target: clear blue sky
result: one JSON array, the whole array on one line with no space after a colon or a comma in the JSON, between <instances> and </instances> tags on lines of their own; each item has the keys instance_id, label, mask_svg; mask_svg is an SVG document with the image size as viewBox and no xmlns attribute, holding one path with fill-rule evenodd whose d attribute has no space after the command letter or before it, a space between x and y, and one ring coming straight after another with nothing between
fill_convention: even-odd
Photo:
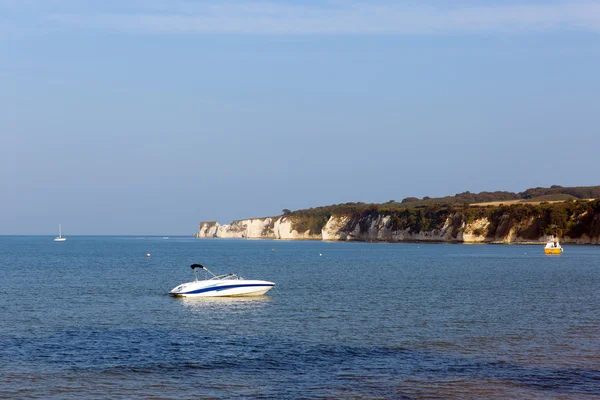
<instances>
[{"instance_id":1,"label":"clear blue sky","mask_svg":"<svg viewBox=\"0 0 600 400\"><path fill-rule=\"evenodd\" d=\"M60 221L64 234L193 234L201 220L221 221L280 214L282 208L298 209L351 201L380 202L412 196L443 196L465 191L503 190L521 191L534 186L600 185L598 161L600 149L600 1L565 2L539 1L285 1L81 0L0 0L0 234L55 234Z\"/></svg>"}]
</instances>

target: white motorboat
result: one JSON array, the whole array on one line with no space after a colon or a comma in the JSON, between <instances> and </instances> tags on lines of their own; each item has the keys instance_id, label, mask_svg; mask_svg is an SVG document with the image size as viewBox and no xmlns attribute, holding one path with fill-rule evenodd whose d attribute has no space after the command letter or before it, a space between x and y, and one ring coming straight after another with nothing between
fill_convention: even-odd
<instances>
[{"instance_id":1,"label":"white motorboat","mask_svg":"<svg viewBox=\"0 0 600 400\"><path fill-rule=\"evenodd\" d=\"M59 236L54 238L53 240L56 242L62 242L66 241L66 238L64 237L62 237L61 226L59 223Z\"/></svg>"},{"instance_id":2,"label":"white motorboat","mask_svg":"<svg viewBox=\"0 0 600 400\"><path fill-rule=\"evenodd\" d=\"M194 270L195 281L184 283L176 287L169 292L172 296L183 297L199 297L232 296L258 296L264 294L276 285L273 282L260 280L247 280L235 274L216 275L205 267L199 264L192 264L190 267ZM198 280L198 270L204 270L206 275L204 280Z\"/></svg>"}]
</instances>

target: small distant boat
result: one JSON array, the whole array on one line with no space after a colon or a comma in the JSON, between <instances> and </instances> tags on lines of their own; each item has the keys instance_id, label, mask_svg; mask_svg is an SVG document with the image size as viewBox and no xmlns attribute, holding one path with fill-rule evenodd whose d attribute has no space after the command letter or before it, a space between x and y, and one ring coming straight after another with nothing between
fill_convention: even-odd
<instances>
[{"instance_id":1,"label":"small distant boat","mask_svg":"<svg viewBox=\"0 0 600 400\"><path fill-rule=\"evenodd\" d=\"M56 242L62 242L66 241L66 238L64 237L62 237L61 226L61 224L59 224L59 236L54 238L53 240Z\"/></svg>"},{"instance_id":2,"label":"small distant boat","mask_svg":"<svg viewBox=\"0 0 600 400\"><path fill-rule=\"evenodd\" d=\"M545 254L560 254L564 251L560 244L558 240L559 239L550 239L547 243L544 249Z\"/></svg>"},{"instance_id":3,"label":"small distant boat","mask_svg":"<svg viewBox=\"0 0 600 400\"><path fill-rule=\"evenodd\" d=\"M256 296L263 295L273 287L275 283L267 281L257 280L247 280L235 274L216 275L200 264L192 264L190 267L194 270L195 281L184 283L176 287L169 292L172 296L181 297L210 297L233 296ZM198 280L198 269L206 271L206 279L202 280ZM208 274L212 275L212 278L208 279Z\"/></svg>"}]
</instances>

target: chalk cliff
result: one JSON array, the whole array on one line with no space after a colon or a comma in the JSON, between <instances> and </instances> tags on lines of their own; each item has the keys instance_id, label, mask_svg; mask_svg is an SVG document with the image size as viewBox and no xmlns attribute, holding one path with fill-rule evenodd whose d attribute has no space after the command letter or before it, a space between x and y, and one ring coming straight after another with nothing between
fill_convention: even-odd
<instances>
[{"instance_id":1,"label":"chalk cliff","mask_svg":"<svg viewBox=\"0 0 600 400\"><path fill-rule=\"evenodd\" d=\"M427 242L486 243L545 243L550 236L542 234L536 226L538 222L534 217L517 223L511 218L501 218L493 224L487 217L474 219L468 222L459 214L450 214L440 228L416 231L410 228L401 229L395 226L391 216L381 214L369 215L331 215L320 232L298 231L295 227L301 225L291 217L285 216L239 220L226 225L220 225L216 222L201 222L195 236L199 238L254 238L300 240L354 241ZM600 244L600 234L590 234L575 238L561 237L562 243L575 243ZM596 215L594 221L593 232L600 231L600 215Z\"/></svg>"},{"instance_id":2,"label":"chalk cliff","mask_svg":"<svg viewBox=\"0 0 600 400\"><path fill-rule=\"evenodd\" d=\"M293 228L293 224L290 219L283 217L269 217L234 221L231 224L221 225L217 222L204 222L200 223L198 231L194 237L201 238L245 238L254 239L258 238L292 240L322 240L322 234L311 234L309 230L303 232L299 232Z\"/></svg>"}]
</instances>

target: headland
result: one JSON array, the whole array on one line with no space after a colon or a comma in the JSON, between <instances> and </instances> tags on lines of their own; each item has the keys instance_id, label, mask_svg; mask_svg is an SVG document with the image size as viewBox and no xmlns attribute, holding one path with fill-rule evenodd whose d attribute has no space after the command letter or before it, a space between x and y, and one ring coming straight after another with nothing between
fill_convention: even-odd
<instances>
[{"instance_id":1,"label":"headland","mask_svg":"<svg viewBox=\"0 0 600 400\"><path fill-rule=\"evenodd\" d=\"M230 238L304 240L412 242L533 244L546 243L550 237L561 237L561 243L600 244L600 186L572 187L553 186L549 188L532 188L520 193L502 192L461 193L441 198L406 198L399 202L392 200L385 203L347 203L294 211L284 210L282 215L268 217L239 220L223 225L215 221L200 223L195 238Z\"/></svg>"}]
</instances>

